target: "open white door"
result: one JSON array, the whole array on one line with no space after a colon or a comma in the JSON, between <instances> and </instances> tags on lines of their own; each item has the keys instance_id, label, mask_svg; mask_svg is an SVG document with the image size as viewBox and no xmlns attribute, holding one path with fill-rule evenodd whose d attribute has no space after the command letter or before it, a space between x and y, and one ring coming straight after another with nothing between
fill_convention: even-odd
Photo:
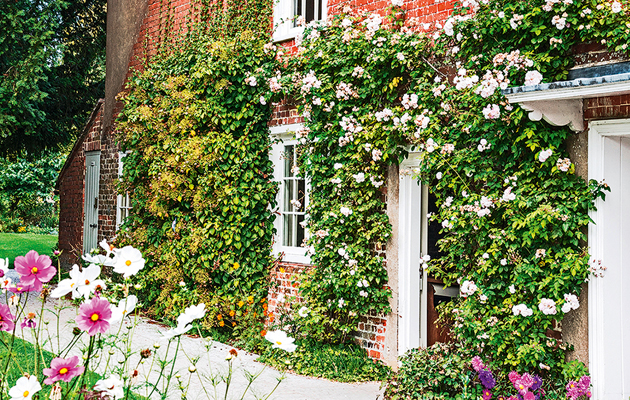
<instances>
[{"instance_id":1,"label":"open white door","mask_svg":"<svg viewBox=\"0 0 630 400\"><path fill-rule=\"evenodd\" d=\"M590 126L589 139L589 178L599 181L605 180L612 192L607 193L605 201L597 200L597 211L590 214L596 224L589 227L589 245L591 254L595 260L602 260L603 265L607 267L606 275L602 278L593 278L589 283L589 359L594 388L593 400L627 400L630 395L630 301L630 121L626 120L593 121Z\"/></svg>"}]
</instances>

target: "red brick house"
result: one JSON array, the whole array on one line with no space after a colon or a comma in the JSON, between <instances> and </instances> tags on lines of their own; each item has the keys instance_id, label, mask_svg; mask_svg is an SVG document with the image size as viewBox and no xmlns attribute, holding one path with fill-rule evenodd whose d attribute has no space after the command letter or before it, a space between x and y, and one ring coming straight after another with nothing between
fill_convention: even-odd
<instances>
[{"instance_id":1,"label":"red brick house","mask_svg":"<svg viewBox=\"0 0 630 400\"><path fill-rule=\"evenodd\" d=\"M578 62L568 82L507 89L505 93L509 100L530 111L531 119L544 119L556 125L569 124L577 133L569 145L576 172L585 178L615 180L615 186L623 189L612 194L592 217L599 223L589 230L589 245L594 256L606 264L614 277L590 282L579 300L584 306L564 319L562 330L563 338L576 346L572 356L590 364L596 387L596 399L620 398L615 393L630 395L630 369L622 367L630 364L630 325L621 313L630 306L630 296L622 290L624 284L630 284L630 274L622 274L621 265L630 258L630 246L623 246L624 234L630 234L630 218L624 207L625 193L630 193L625 177L630 168L630 62L615 55L609 55L598 48L585 47L578 50ZM71 263L75 255L92 247L103 238L111 238L127 209L127 198L116 195L113 184L117 178L120 158L114 135L113 122L120 106L115 97L121 90L132 68L139 68L150 60L151 46L145 54L146 45L159 31L163 2L156 0L109 0L108 5L107 75L105 100L99 102L61 172L57 185L61 198L59 247L65 251L64 262ZM387 183L388 214L393 231L386 250L389 285L392 289L392 314L365 316L358 327L357 339L371 356L395 367L399 355L412 348L429 345L444 338L432 322L435 318L435 304L458 295L457 288L446 288L419 268L421 254L435 255L438 230L427 222L426 215L434 207L428 188L420 185L406 172L418 163L412 153L400 166L390 167ZM275 179L280 183L279 204L284 213L275 221L278 234L273 254L284 253L283 261L274 273L280 291L287 294L297 292L290 284L292 276L313 267L300 243L307 233L299 224L305 216L283 204L284 192L291 186L308 199L307 183L302 179L287 175L279 153L290 154L293 150L292 132L299 129L303 120L291 104L283 103L277 107L269 124L270 134L283 140L274 146L270 154L276 166ZM326 18L345 6L384 13L391 0L279 0L274 11L274 18L279 26L273 39L290 48L301 29L280 21L284 18L302 15L307 21ZM417 17L422 23L446 20L453 6L453 1L431 0L405 0L404 4L408 17ZM184 20L190 8L187 0L170 1L176 26ZM270 312L276 307L277 293L269 293ZM613 335L615 340L602 340L604 326L608 328L607 339ZM93 172L97 164L101 171Z\"/></svg>"}]
</instances>

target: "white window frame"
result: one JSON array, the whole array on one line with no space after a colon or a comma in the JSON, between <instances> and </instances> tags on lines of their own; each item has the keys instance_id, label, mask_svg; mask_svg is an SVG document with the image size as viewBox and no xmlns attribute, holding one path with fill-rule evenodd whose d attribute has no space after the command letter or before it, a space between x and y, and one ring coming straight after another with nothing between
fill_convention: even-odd
<instances>
[{"instance_id":1,"label":"white window frame","mask_svg":"<svg viewBox=\"0 0 630 400\"><path fill-rule=\"evenodd\" d=\"M118 231L124 220L129 214L129 210L132 208L130 204L130 197L128 192L123 195L121 194L117 194L116 213L116 231ZM126 152L118 152L118 176L120 180L123 173L123 166L124 162L123 159L130 153Z\"/></svg>"},{"instance_id":2,"label":"white window frame","mask_svg":"<svg viewBox=\"0 0 630 400\"><path fill-rule=\"evenodd\" d=\"M282 211L284 208L284 162L283 155L285 146L298 144L293 133L303 128L302 123L272 127L270 131L272 138L278 141L272 145L270 156L274 166L274 181L279 183L279 188L277 198L277 208L273 211L277 211L276 217L274 223L276 230L273 243L273 254L277 255L284 252L283 262L290 262L304 264L312 263L305 247L283 246L284 227ZM305 207L308 205L310 188L310 183L306 179L306 192L304 202ZM305 229L304 235L306 240L309 236L308 229Z\"/></svg>"},{"instance_id":3,"label":"white window frame","mask_svg":"<svg viewBox=\"0 0 630 400\"><path fill-rule=\"evenodd\" d=\"M273 38L274 42L281 42L294 39L304 31L304 27L295 27L292 21L294 14L294 9L295 1L306 1L304 0L277 0L274 6L274 26L276 27ZM324 21L327 17L327 0L322 0L322 19L319 21Z\"/></svg>"}]
</instances>

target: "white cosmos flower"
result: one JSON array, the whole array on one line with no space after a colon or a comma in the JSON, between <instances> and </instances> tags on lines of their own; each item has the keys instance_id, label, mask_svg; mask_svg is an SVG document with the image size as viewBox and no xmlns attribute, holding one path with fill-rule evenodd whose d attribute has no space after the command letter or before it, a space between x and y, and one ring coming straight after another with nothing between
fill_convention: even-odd
<instances>
[{"instance_id":1,"label":"white cosmos flower","mask_svg":"<svg viewBox=\"0 0 630 400\"><path fill-rule=\"evenodd\" d=\"M10 389L8 394L12 400L31 400L33 395L38 392L42 389L41 385L38 381L36 376L33 375L29 377L22 377L18 379L15 386Z\"/></svg>"},{"instance_id":2,"label":"white cosmos flower","mask_svg":"<svg viewBox=\"0 0 630 400\"><path fill-rule=\"evenodd\" d=\"M117 306L112 306L112 316L109 322L112 324L116 323L120 321L125 317L133 312L138 302L137 296L133 295L129 295L128 297L120 300Z\"/></svg>"},{"instance_id":3,"label":"white cosmos flower","mask_svg":"<svg viewBox=\"0 0 630 400\"><path fill-rule=\"evenodd\" d=\"M101 267L97 265L92 264L88 267L83 269L80 276L77 281L77 287L76 291L82 296L86 299L88 299L89 295L95 292L96 288L100 286L101 288L105 289L106 287L105 283L101 280L97 279L101 271Z\"/></svg>"},{"instance_id":4,"label":"white cosmos flower","mask_svg":"<svg viewBox=\"0 0 630 400\"><path fill-rule=\"evenodd\" d=\"M288 352L293 352L298 347L293 343L295 339L287 336L286 333L280 330L270 331L266 333L265 338L272 343L273 343L272 348L278 348L284 350Z\"/></svg>"},{"instance_id":5,"label":"white cosmos flower","mask_svg":"<svg viewBox=\"0 0 630 400\"><path fill-rule=\"evenodd\" d=\"M174 328L172 328L162 334L163 335L161 339L162 340L168 340L186 333L194 327L190 324L186 325L187 324L179 324L178 322L178 326Z\"/></svg>"},{"instance_id":6,"label":"white cosmos flower","mask_svg":"<svg viewBox=\"0 0 630 400\"><path fill-rule=\"evenodd\" d=\"M142 257L142 253L137 249L136 249L131 246L126 246L121 249L117 249L113 252L116 254L113 272L123 274L124 278L128 278L138 273L144 266L146 260Z\"/></svg>"},{"instance_id":7,"label":"white cosmos flower","mask_svg":"<svg viewBox=\"0 0 630 400\"><path fill-rule=\"evenodd\" d=\"M56 298L62 297L71 292L72 292L72 298L75 299L80 297L83 295L78 291L79 283L82 279L83 274L79 269L78 265L74 264L70 273L70 278L60 281L57 287L51 293L51 297Z\"/></svg>"},{"instance_id":8,"label":"white cosmos flower","mask_svg":"<svg viewBox=\"0 0 630 400\"><path fill-rule=\"evenodd\" d=\"M81 258L88 263L93 264L109 266L113 266L115 262L115 258L110 258L105 255L99 254L95 255L85 254Z\"/></svg>"},{"instance_id":9,"label":"white cosmos flower","mask_svg":"<svg viewBox=\"0 0 630 400\"><path fill-rule=\"evenodd\" d=\"M120 377L115 375L113 375L108 378L97 381L93 389L98 392L102 392L100 396L106 395L114 399L120 399L124 398L124 384Z\"/></svg>"},{"instance_id":10,"label":"white cosmos flower","mask_svg":"<svg viewBox=\"0 0 630 400\"><path fill-rule=\"evenodd\" d=\"M299 315L304 318L305 317L308 315L309 311L309 309L307 307L303 306L303 308L302 306L298 312Z\"/></svg>"},{"instance_id":11,"label":"white cosmos flower","mask_svg":"<svg viewBox=\"0 0 630 400\"><path fill-rule=\"evenodd\" d=\"M182 314L177 318L178 325L185 325L190 323L197 319L200 319L204 317L206 312L204 303L201 303L196 306L191 306L186 308Z\"/></svg>"}]
</instances>

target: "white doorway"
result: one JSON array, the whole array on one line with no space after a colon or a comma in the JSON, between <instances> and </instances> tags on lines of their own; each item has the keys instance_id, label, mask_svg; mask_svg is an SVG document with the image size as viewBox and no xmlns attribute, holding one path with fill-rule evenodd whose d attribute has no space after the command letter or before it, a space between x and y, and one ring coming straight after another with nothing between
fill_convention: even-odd
<instances>
[{"instance_id":1,"label":"white doorway","mask_svg":"<svg viewBox=\"0 0 630 400\"><path fill-rule=\"evenodd\" d=\"M93 249L97 247L98 239L98 207L100 172L100 151L91 151L85 153L85 170L84 193L84 216L83 239L83 254L88 253Z\"/></svg>"},{"instance_id":2,"label":"white doorway","mask_svg":"<svg viewBox=\"0 0 630 400\"><path fill-rule=\"evenodd\" d=\"M596 204L597 211L590 214L595 223L589 226L589 245L592 258L600 260L607 269L604 278L592 278L589 283L589 365L593 380L593 400L627 400L630 396L630 315L630 228L630 119L591 122L589 133L589 179L600 181L605 180L612 190L606 194L605 201L598 200Z\"/></svg>"}]
</instances>

